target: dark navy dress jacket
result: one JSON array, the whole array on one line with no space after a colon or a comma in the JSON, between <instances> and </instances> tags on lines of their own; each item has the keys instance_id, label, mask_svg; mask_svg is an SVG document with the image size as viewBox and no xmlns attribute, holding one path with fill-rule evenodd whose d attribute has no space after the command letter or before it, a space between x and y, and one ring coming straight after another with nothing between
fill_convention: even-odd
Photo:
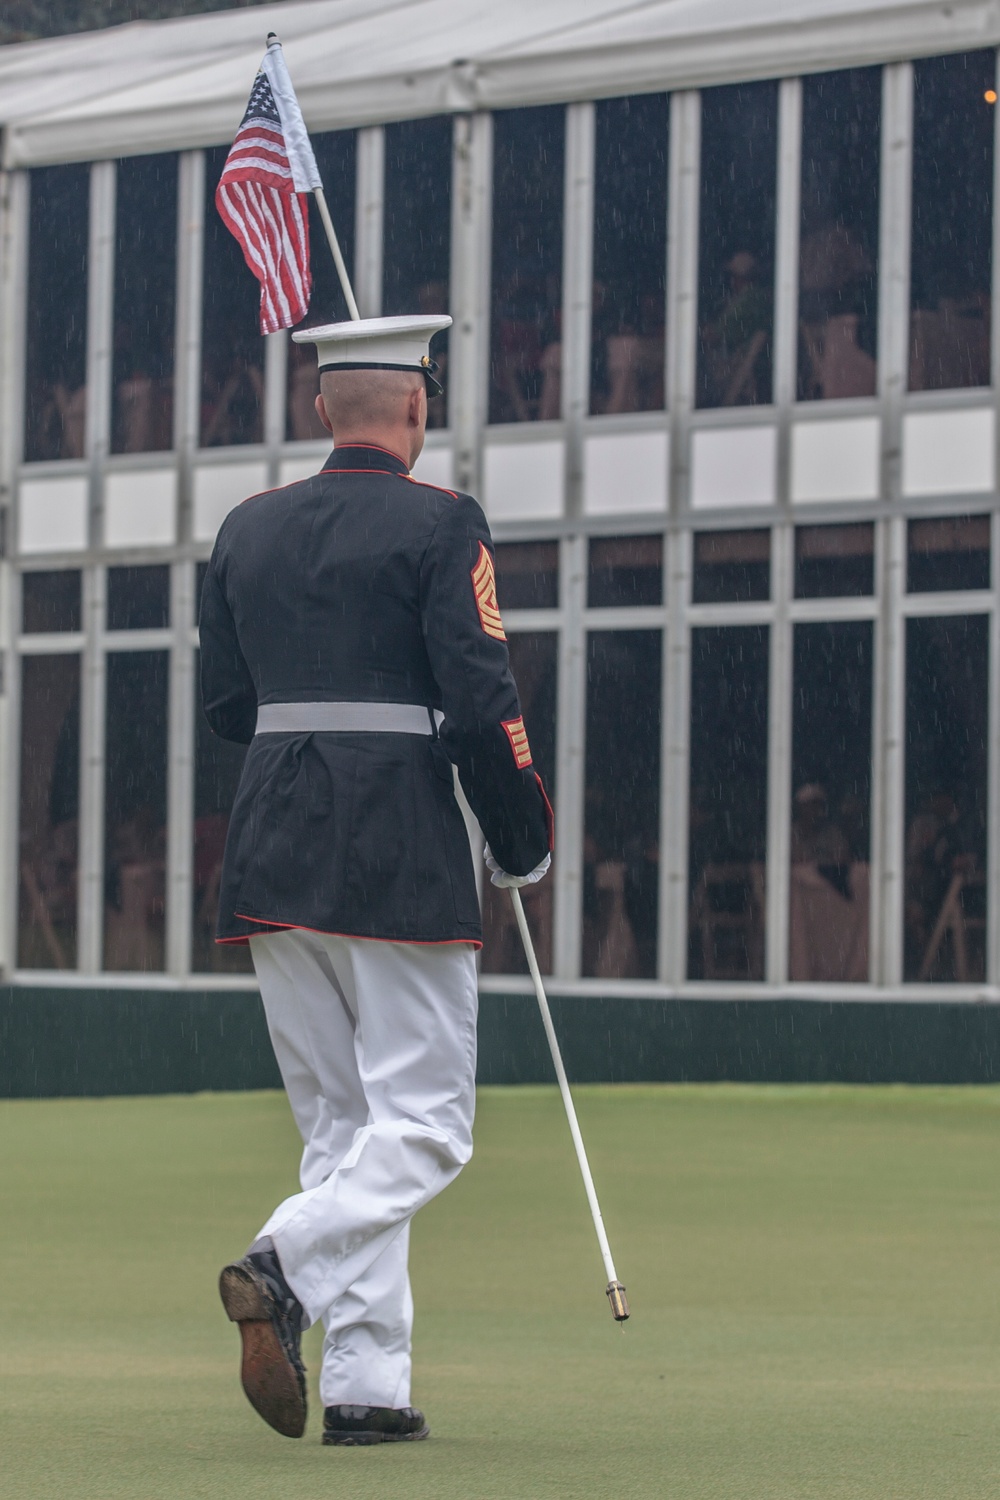
<instances>
[{"instance_id":1,"label":"dark navy dress jacket","mask_svg":"<svg viewBox=\"0 0 1000 1500\"><path fill-rule=\"evenodd\" d=\"M467 830L454 794L452 765L501 867L521 875L540 864L551 844L551 811L533 766L496 601L492 544L485 516L474 499L413 481L401 459L376 447L338 447L317 476L244 501L223 522L205 578L200 615L202 693L205 713L215 734L250 745L230 820L221 884L218 939L238 942L273 925L387 940L480 942L481 923ZM439 736L384 732L254 733L258 705L315 701L385 702L422 705L445 712Z\"/></svg>"}]
</instances>

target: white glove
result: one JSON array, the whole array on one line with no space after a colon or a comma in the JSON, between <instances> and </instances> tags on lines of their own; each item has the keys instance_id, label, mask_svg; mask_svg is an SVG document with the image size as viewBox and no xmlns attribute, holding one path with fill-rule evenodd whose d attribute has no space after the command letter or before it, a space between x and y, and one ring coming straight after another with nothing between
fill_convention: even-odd
<instances>
[{"instance_id":1,"label":"white glove","mask_svg":"<svg viewBox=\"0 0 1000 1500\"><path fill-rule=\"evenodd\" d=\"M491 873L491 884L502 889L519 888L538 883L547 872L551 864L551 853L547 853L543 861L528 874L523 876L511 875L501 869L487 843L484 852L484 859Z\"/></svg>"}]
</instances>

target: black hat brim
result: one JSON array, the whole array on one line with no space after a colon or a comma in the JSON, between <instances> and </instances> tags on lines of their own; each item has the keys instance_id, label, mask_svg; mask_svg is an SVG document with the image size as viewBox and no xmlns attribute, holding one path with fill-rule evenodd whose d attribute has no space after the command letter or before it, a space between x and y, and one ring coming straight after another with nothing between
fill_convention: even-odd
<instances>
[{"instance_id":1,"label":"black hat brim","mask_svg":"<svg viewBox=\"0 0 1000 1500\"><path fill-rule=\"evenodd\" d=\"M432 398L443 395L443 386L426 367L393 363L359 362L336 362L319 365L319 373L338 371L369 370L387 370L421 374L424 378L428 396Z\"/></svg>"}]
</instances>

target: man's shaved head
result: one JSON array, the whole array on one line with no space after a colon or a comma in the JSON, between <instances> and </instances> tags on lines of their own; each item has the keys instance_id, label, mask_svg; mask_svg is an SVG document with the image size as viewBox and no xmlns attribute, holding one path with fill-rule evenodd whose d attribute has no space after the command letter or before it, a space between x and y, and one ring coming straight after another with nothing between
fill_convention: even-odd
<instances>
[{"instance_id":1,"label":"man's shaved head","mask_svg":"<svg viewBox=\"0 0 1000 1500\"><path fill-rule=\"evenodd\" d=\"M411 468L422 449L427 415L427 400L424 376L419 372L371 369L335 370L324 371L320 378L321 393L316 402L317 413L323 423L333 434L335 446L367 444L385 448L399 455Z\"/></svg>"},{"instance_id":2,"label":"man's shaved head","mask_svg":"<svg viewBox=\"0 0 1000 1500\"><path fill-rule=\"evenodd\" d=\"M326 371L320 377L321 394L335 434L342 428L353 431L368 424L383 426L405 421L412 394L425 388L423 376L417 372L370 369L372 370Z\"/></svg>"}]
</instances>

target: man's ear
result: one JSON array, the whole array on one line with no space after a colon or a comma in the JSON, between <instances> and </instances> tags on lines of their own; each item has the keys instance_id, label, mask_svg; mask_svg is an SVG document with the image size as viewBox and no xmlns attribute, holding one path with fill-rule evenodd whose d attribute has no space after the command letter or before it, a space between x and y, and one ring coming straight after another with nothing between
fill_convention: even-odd
<instances>
[{"instance_id":1,"label":"man's ear","mask_svg":"<svg viewBox=\"0 0 1000 1500\"><path fill-rule=\"evenodd\" d=\"M421 385L414 388L411 393L408 411L408 426L417 427L421 426L424 418L424 404L426 400L426 391L422 382Z\"/></svg>"},{"instance_id":2,"label":"man's ear","mask_svg":"<svg viewBox=\"0 0 1000 1500\"><path fill-rule=\"evenodd\" d=\"M326 430L332 434L333 430L332 425L328 416L322 396L318 394L315 399L315 409L321 423Z\"/></svg>"}]
</instances>

